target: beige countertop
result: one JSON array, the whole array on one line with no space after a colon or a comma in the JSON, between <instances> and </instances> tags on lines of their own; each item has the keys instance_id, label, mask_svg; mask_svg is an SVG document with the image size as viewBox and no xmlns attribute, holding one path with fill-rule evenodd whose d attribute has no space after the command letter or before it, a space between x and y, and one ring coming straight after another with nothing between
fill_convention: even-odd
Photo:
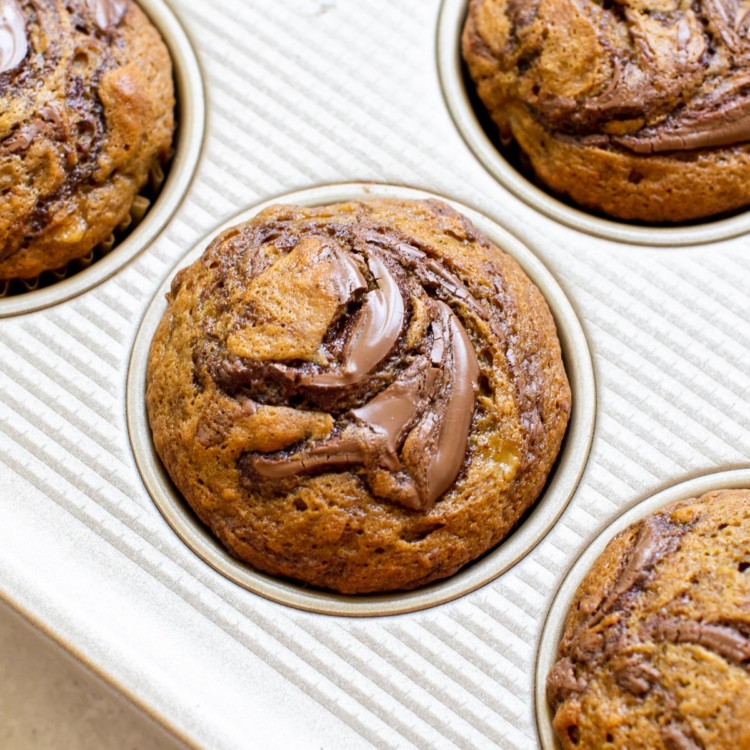
<instances>
[{"instance_id":1,"label":"beige countertop","mask_svg":"<svg viewBox=\"0 0 750 750\"><path fill-rule=\"evenodd\" d=\"M5 750L159 750L184 750L185 746L170 736L148 716L134 706L7 606L0 602L0 749Z\"/></svg>"}]
</instances>

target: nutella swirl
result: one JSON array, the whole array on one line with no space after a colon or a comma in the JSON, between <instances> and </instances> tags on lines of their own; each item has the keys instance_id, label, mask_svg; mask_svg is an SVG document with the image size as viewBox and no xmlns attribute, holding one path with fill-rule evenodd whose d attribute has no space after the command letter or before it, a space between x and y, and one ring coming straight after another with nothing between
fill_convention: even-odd
<instances>
[{"instance_id":1,"label":"nutella swirl","mask_svg":"<svg viewBox=\"0 0 750 750\"><path fill-rule=\"evenodd\" d=\"M101 31L107 31L116 28L123 20L127 12L129 4L129 0L86 0L86 5L89 11L93 16L97 25Z\"/></svg>"},{"instance_id":2,"label":"nutella swirl","mask_svg":"<svg viewBox=\"0 0 750 750\"><path fill-rule=\"evenodd\" d=\"M746 726L747 717L744 698L750 685L750 621L747 616L748 584L743 575L750 531L747 509L750 493L746 490L726 490L708 494L701 499L679 502L647 517L615 537L582 584L570 610L557 661L547 678L547 698L556 714L555 726L564 747L596 748L604 744L625 749L633 737L627 729L637 723L640 738L646 730L653 730L666 748L703 748L702 735L683 709L710 692L715 700L714 716L726 711L732 718L728 723L717 722L716 747L724 747L726 738L734 738L737 726ZM600 721L618 713L618 725L613 729Z\"/></svg>"},{"instance_id":3,"label":"nutella swirl","mask_svg":"<svg viewBox=\"0 0 750 750\"><path fill-rule=\"evenodd\" d=\"M28 51L28 40L24 15L18 0L0 0L0 74L13 70L24 60Z\"/></svg>"},{"instance_id":4,"label":"nutella swirl","mask_svg":"<svg viewBox=\"0 0 750 750\"><path fill-rule=\"evenodd\" d=\"M396 344L404 324L404 302L398 284L382 260L373 254L368 260L368 265L377 285L376 289L366 294L354 328L348 339L343 356L343 366L337 371L303 375L299 381L304 385L322 388L340 387L361 382L388 354ZM360 291L367 288L364 278L359 275L359 287L351 291ZM350 267L357 268L349 260Z\"/></svg>"},{"instance_id":5,"label":"nutella swirl","mask_svg":"<svg viewBox=\"0 0 750 750\"><path fill-rule=\"evenodd\" d=\"M117 229L126 226L137 195L149 193L170 157L174 128L174 90L169 52L143 12L129 0L0 0L0 172L3 176L3 199L0 203L0 280L36 279L47 270L61 275L69 262L112 247Z\"/></svg>"},{"instance_id":6,"label":"nutella swirl","mask_svg":"<svg viewBox=\"0 0 750 750\"><path fill-rule=\"evenodd\" d=\"M452 486L464 463L480 375L479 363L467 330L449 303L430 297L417 279L406 272L412 257L425 254L400 242L390 243L380 235L377 244L369 242L343 249L323 237L301 242L289 253L300 272L313 274L325 262L330 273L325 280L332 297L329 322L317 331L328 354L326 362L312 364L316 354L298 364L253 360L253 345L258 352L258 319L278 331L285 321L266 306L257 319L245 320L246 330L234 340L237 352L242 346L243 361L213 363L217 379L230 389L258 399L269 398L255 378L261 367L266 377L283 386L281 404L301 397L311 405L324 405L337 419L330 436L278 454L245 454L240 464L249 480L280 480L323 471L363 471L373 495L415 510L427 510ZM457 277L434 261L429 262L446 281L445 291L462 290L457 302L482 309ZM404 339L418 327L424 337L409 345ZM276 271L273 266L265 271L269 289ZM267 288L263 272L256 279L258 287Z\"/></svg>"},{"instance_id":7,"label":"nutella swirl","mask_svg":"<svg viewBox=\"0 0 750 750\"><path fill-rule=\"evenodd\" d=\"M508 95L519 100L555 136L640 154L675 152L724 147L750 142L750 7L738 0L674 0L664 3L645 3L635 0L599 3L588 0L572 0L561 7L549 0L527 0L504 4L509 24L505 38L489 38L485 35L498 27L482 21L499 4L498 0L473 0L474 15L467 27L464 46L482 59L494 61L500 70L513 70L518 80ZM551 69L553 56L566 39L572 39L569 65L564 69Z\"/></svg>"},{"instance_id":8,"label":"nutella swirl","mask_svg":"<svg viewBox=\"0 0 750 750\"><path fill-rule=\"evenodd\" d=\"M372 399L347 414L352 420L337 434L290 457L271 458L263 457L253 458L248 464L260 475L267 478L280 478L298 475L309 471L363 465L372 473L385 472L390 473L385 491L374 480L371 487L374 493L413 509L426 510L451 486L463 464L478 385L479 367L470 339L460 321L445 302L436 302L431 307L432 344L429 356L420 356L387 387ZM365 348L363 359L368 372L384 358L364 357L372 352L367 340L355 335L351 338L357 343L348 347L350 356L355 356L357 347ZM305 384L315 383L315 376L299 378ZM347 378L337 378L336 385L347 385ZM322 387L334 387L332 380L326 379ZM403 317L398 320L399 328L403 325Z\"/></svg>"}]
</instances>

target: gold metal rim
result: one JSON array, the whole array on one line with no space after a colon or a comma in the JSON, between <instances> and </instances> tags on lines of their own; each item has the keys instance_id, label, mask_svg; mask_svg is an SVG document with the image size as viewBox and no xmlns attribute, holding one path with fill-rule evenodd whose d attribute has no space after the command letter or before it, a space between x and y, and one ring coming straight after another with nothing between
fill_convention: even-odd
<instances>
[{"instance_id":1,"label":"gold metal rim","mask_svg":"<svg viewBox=\"0 0 750 750\"><path fill-rule=\"evenodd\" d=\"M566 439L545 491L526 520L497 548L451 577L413 592L378 595L346 596L312 590L256 571L234 559L195 516L171 483L154 449L145 406L145 388L148 353L155 330L166 309L165 295L171 282L174 270L156 292L138 331L132 353L127 385L127 419L133 453L144 484L164 518L183 541L210 566L245 589L279 603L319 614L358 617L402 614L439 605L469 593L494 580L532 550L546 534L562 513L577 487L587 461L595 424L596 394L593 364L583 329L566 295L549 271L525 245L484 215L452 200L446 201L467 216L496 244L516 259L545 297L555 318L573 394L573 409ZM369 183L345 183L315 187L283 195L264 202L238 215L214 231L180 261L179 267L187 266L198 258L213 238L230 227L247 220L273 203L321 205L351 200L386 197L408 200L447 199L424 191L404 187Z\"/></svg>"},{"instance_id":2,"label":"gold metal rim","mask_svg":"<svg viewBox=\"0 0 750 750\"><path fill-rule=\"evenodd\" d=\"M89 290L112 276L154 241L174 214L190 187L201 153L205 131L206 110L202 75L195 53L184 29L164 0L137 0L140 6L160 32L170 52L173 64L176 89L178 127L175 154L168 176L157 198L138 227L109 253L89 267L48 287L16 296L0 299L0 318L33 312L64 302Z\"/></svg>"},{"instance_id":3,"label":"gold metal rim","mask_svg":"<svg viewBox=\"0 0 750 750\"><path fill-rule=\"evenodd\" d=\"M460 45L461 32L467 12L468 0L443 0L439 13L437 36L437 63L443 94L454 122L465 142L485 168L506 188L520 199L546 216L572 228L601 238L634 245L665 247L687 246L714 242L731 238L750 231L750 211L730 218L690 226L665 228L637 226L597 217L568 205L535 186L504 159L479 122L468 96L464 83Z\"/></svg>"}]
</instances>

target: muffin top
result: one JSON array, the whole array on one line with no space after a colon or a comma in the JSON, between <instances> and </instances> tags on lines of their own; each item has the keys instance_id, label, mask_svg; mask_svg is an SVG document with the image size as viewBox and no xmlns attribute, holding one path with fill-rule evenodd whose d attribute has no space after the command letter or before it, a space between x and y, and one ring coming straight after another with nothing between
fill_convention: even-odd
<instances>
[{"instance_id":1,"label":"muffin top","mask_svg":"<svg viewBox=\"0 0 750 750\"><path fill-rule=\"evenodd\" d=\"M276 206L217 238L199 261L175 276L166 313L155 335L149 360L147 402L155 446L172 479L193 508L236 556L265 571L347 593L409 589L450 574L500 541L539 494L557 454L568 420L571 400L553 320L544 299L514 261L491 244L463 217L443 203L376 200L311 208Z\"/></svg>"},{"instance_id":2,"label":"muffin top","mask_svg":"<svg viewBox=\"0 0 750 750\"><path fill-rule=\"evenodd\" d=\"M584 0L472 0L463 38L464 54L480 95L505 140L516 139L531 161L537 176L557 191L567 194L580 203L618 216L652 221L677 221L727 211L750 202L748 154L750 139L750 4L734 0L616 0L607 3ZM622 185L618 194L610 185L611 172ZM679 183L690 178L692 193ZM574 185L582 176L588 185ZM605 183L605 189L591 183L596 180ZM636 194L655 193L648 199Z\"/></svg>"},{"instance_id":3,"label":"muffin top","mask_svg":"<svg viewBox=\"0 0 750 750\"><path fill-rule=\"evenodd\" d=\"M170 57L161 37L132 0L0 0L0 194L0 279L32 278L44 271L64 267L68 261L85 256L127 218L135 197L155 171L169 159L174 128L174 97Z\"/></svg>"},{"instance_id":4,"label":"muffin top","mask_svg":"<svg viewBox=\"0 0 750 750\"><path fill-rule=\"evenodd\" d=\"M725 750L750 747L750 490L725 490L671 505L628 528L613 539L580 586L569 612L558 660L548 677L547 692L554 713L554 727L564 748L678 750Z\"/></svg>"}]
</instances>

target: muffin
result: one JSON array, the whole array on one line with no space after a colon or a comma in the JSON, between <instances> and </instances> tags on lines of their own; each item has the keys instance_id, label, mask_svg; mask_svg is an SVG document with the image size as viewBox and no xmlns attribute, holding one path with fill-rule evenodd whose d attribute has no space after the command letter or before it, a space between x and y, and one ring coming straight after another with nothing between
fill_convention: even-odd
<instances>
[{"instance_id":1,"label":"muffin","mask_svg":"<svg viewBox=\"0 0 750 750\"><path fill-rule=\"evenodd\" d=\"M471 0L463 35L463 54L478 94L494 122L505 145L515 141L537 179L553 191L589 209L622 219L654 223L687 221L715 216L750 204L750 18L747 3L701 0L615 0L609 3L584 0Z\"/></svg>"},{"instance_id":2,"label":"muffin","mask_svg":"<svg viewBox=\"0 0 750 750\"><path fill-rule=\"evenodd\" d=\"M156 181L170 156L174 129L174 97L170 56L159 34L132 0L1 0L0 11L0 280L32 279L47 270L59 269L109 241L117 227L128 223L134 204L139 210L139 194L151 179Z\"/></svg>"},{"instance_id":3,"label":"muffin","mask_svg":"<svg viewBox=\"0 0 750 750\"><path fill-rule=\"evenodd\" d=\"M461 215L438 201L371 200L318 207L275 206L219 236L196 263L176 275L168 297L168 308L153 339L147 374L147 407L155 447L176 487L232 554L262 571L346 594L411 589L451 574L505 538L540 493L560 447L568 421L571 397L552 316L540 293L514 261L491 244Z\"/></svg>"},{"instance_id":4,"label":"muffin","mask_svg":"<svg viewBox=\"0 0 750 750\"><path fill-rule=\"evenodd\" d=\"M547 690L557 734L564 749L737 750L750 747L750 490L724 490L671 505L628 528L613 539L580 586L569 612L557 662L548 677Z\"/></svg>"}]
</instances>

